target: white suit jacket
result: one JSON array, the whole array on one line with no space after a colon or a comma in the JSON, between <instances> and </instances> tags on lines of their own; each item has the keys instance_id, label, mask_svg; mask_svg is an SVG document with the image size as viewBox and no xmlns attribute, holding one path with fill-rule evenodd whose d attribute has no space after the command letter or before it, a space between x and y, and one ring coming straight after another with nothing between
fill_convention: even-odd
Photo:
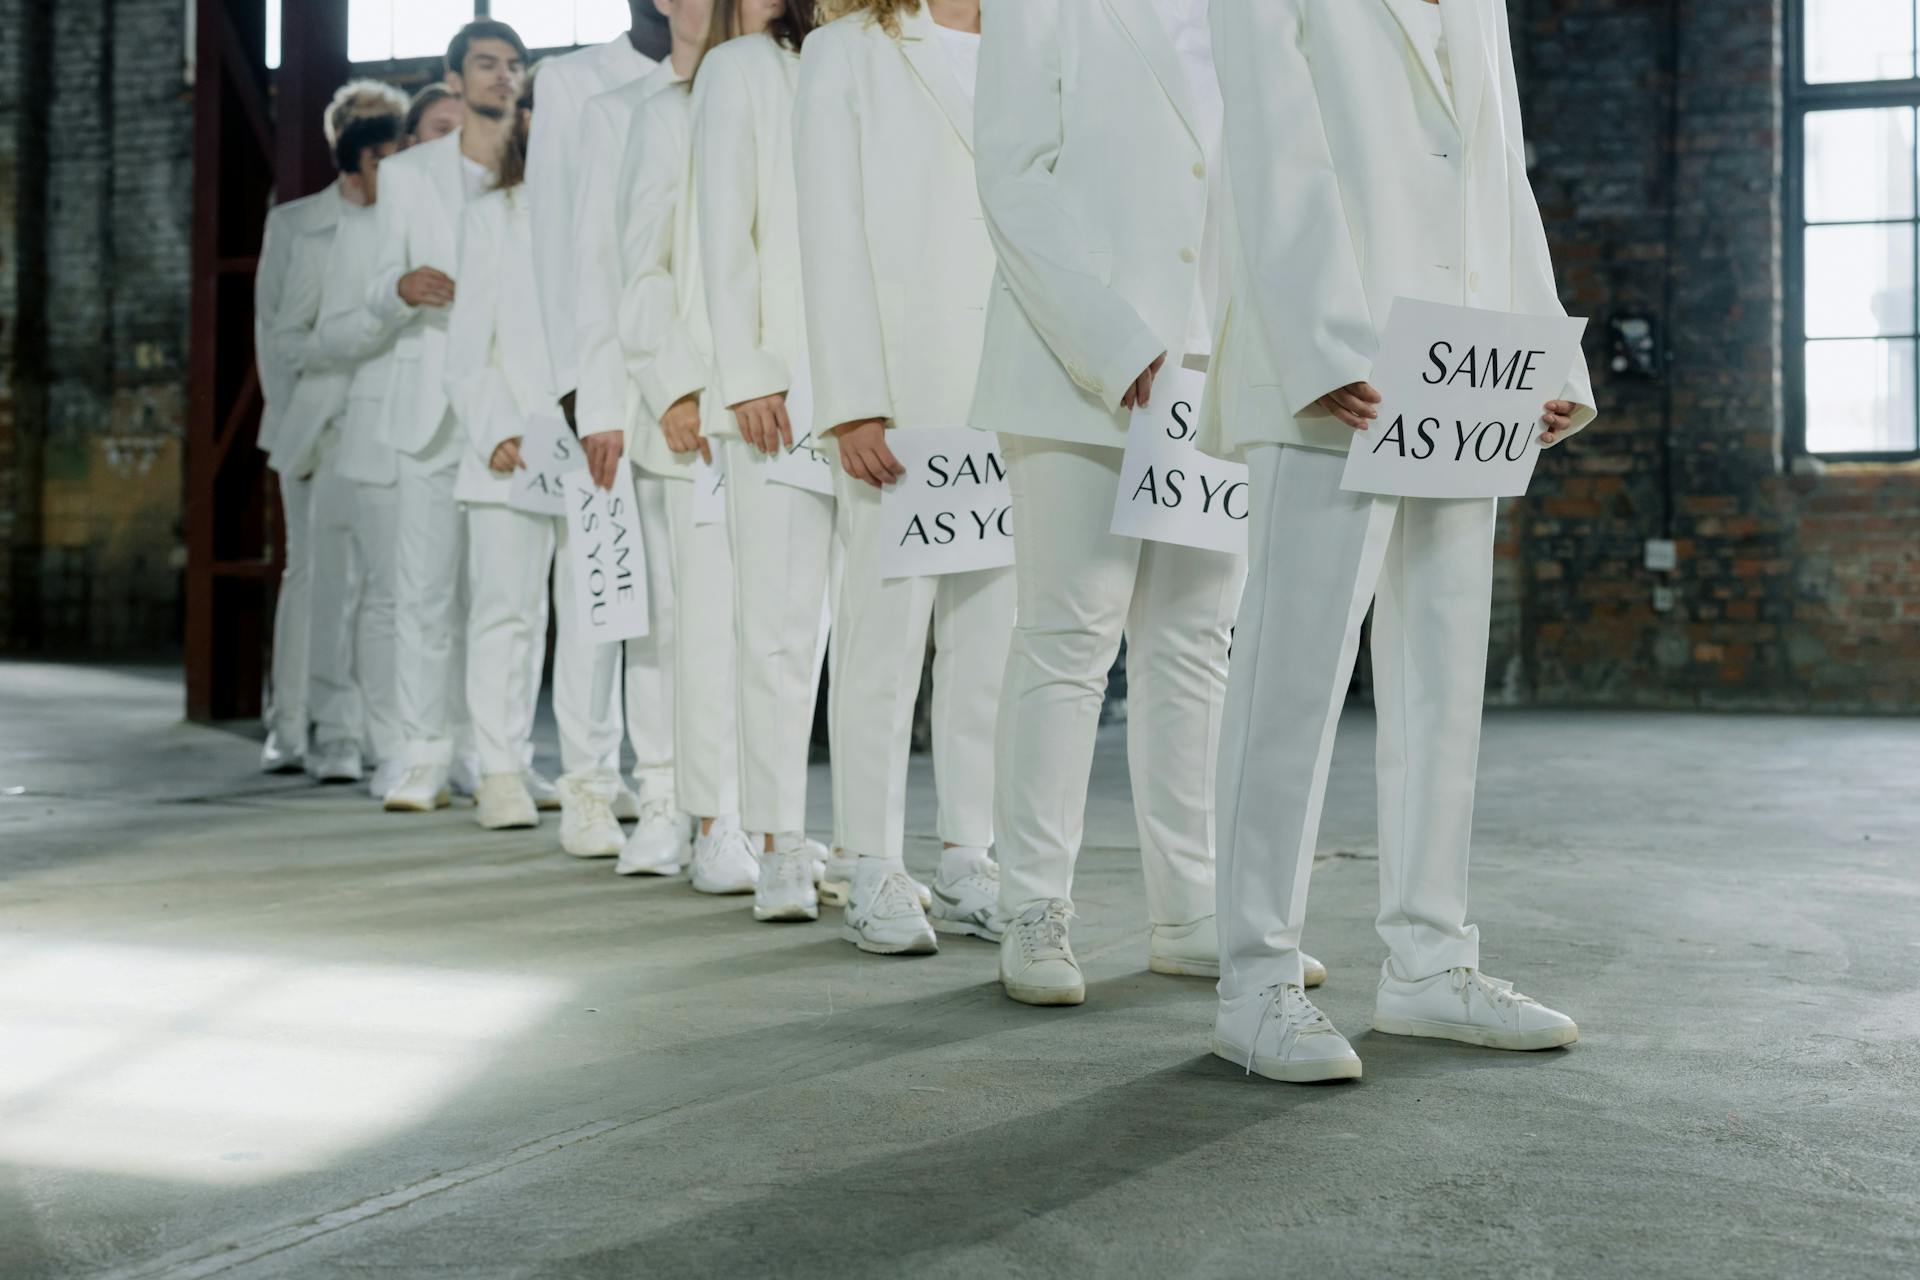
<instances>
[{"instance_id":1,"label":"white suit jacket","mask_svg":"<svg viewBox=\"0 0 1920 1280\"><path fill-rule=\"evenodd\" d=\"M739 37L707 53L695 78L693 142L698 230L720 406L727 406L785 391L806 355L792 142L792 105L800 58L766 34ZM737 424L730 412L719 412L704 426L707 435L737 435Z\"/></svg>"},{"instance_id":2,"label":"white suit jacket","mask_svg":"<svg viewBox=\"0 0 1920 1280\"><path fill-rule=\"evenodd\" d=\"M977 198L973 159L973 111L925 7L902 17L899 39L859 13L817 29L806 41L795 109L795 150L816 440L849 421L880 417L901 428L966 426L979 363L995 260Z\"/></svg>"},{"instance_id":3,"label":"white suit jacket","mask_svg":"<svg viewBox=\"0 0 1920 1280\"><path fill-rule=\"evenodd\" d=\"M686 88L677 88L652 96L641 109L631 131L622 167L621 230L622 290L618 333L629 394L628 455L649 473L690 478L694 454L676 455L668 448L659 423L669 408L684 397L706 391L711 381L711 343L694 212L694 176L691 163L691 94ZM724 409L711 395L701 397L703 430Z\"/></svg>"},{"instance_id":4,"label":"white suit jacket","mask_svg":"<svg viewBox=\"0 0 1920 1280\"><path fill-rule=\"evenodd\" d=\"M537 288L530 192L524 184L515 190L490 192L474 200L465 210L460 281L448 326L445 389L462 433L463 449L454 496L462 502L507 503L511 479L490 469L489 460L499 443L524 435L530 415L559 416L551 367L535 297Z\"/></svg>"},{"instance_id":5,"label":"white suit jacket","mask_svg":"<svg viewBox=\"0 0 1920 1280\"><path fill-rule=\"evenodd\" d=\"M309 344L319 317L326 254L343 202L336 183L320 192L272 207L268 212L255 279L255 356L264 405L255 445L269 456L269 466L282 470L274 458L301 368L310 355Z\"/></svg>"},{"instance_id":6,"label":"white suit jacket","mask_svg":"<svg viewBox=\"0 0 1920 1280\"><path fill-rule=\"evenodd\" d=\"M621 240L633 212L623 197L627 178L624 166L638 114L651 97L671 89L684 99L686 91L670 65L662 62L636 81L595 97L587 104L582 134L583 154L594 159L581 170L573 236L575 341L576 345L576 418L580 435L629 430L635 406L620 334L620 315L625 274Z\"/></svg>"},{"instance_id":7,"label":"white suit jacket","mask_svg":"<svg viewBox=\"0 0 1920 1280\"><path fill-rule=\"evenodd\" d=\"M1231 193L1224 237L1229 295L1223 305L1197 443L1210 453L1230 457L1254 442L1283 442L1346 452L1352 431L1314 406L1322 394L1370 376L1389 306L1395 296L1540 315L1562 315L1539 213L1528 181L1505 6L1502 0L1441 0L1453 90L1438 84L1387 0L1212 0L1216 63L1226 105L1227 178ZM1581 359L1558 395L1579 405L1575 430L1595 418L1587 368Z\"/></svg>"},{"instance_id":8,"label":"white suit jacket","mask_svg":"<svg viewBox=\"0 0 1920 1280\"><path fill-rule=\"evenodd\" d=\"M393 350L397 325L372 323L365 302L380 251L381 219L377 208L343 207L326 263L320 322L314 334L314 350L332 376L345 378L344 398L336 419L339 437L330 463L343 477L364 484L386 487L397 479L396 453L386 440L381 416L394 371Z\"/></svg>"},{"instance_id":9,"label":"white suit jacket","mask_svg":"<svg viewBox=\"0 0 1920 1280\"><path fill-rule=\"evenodd\" d=\"M999 262L972 421L982 429L1097 445L1124 446L1128 422L1119 401L1138 374L1164 352L1176 362L1187 344L1206 224L1209 182L1193 87L1154 0L985 0L975 125L979 193Z\"/></svg>"},{"instance_id":10,"label":"white suit jacket","mask_svg":"<svg viewBox=\"0 0 1920 1280\"><path fill-rule=\"evenodd\" d=\"M445 392L448 307L409 308L396 292L400 277L415 269L432 266L455 280L457 298L461 285L458 273L460 221L466 200L459 130L443 138L421 144L381 162L377 208L381 213L380 255L366 302L369 326L395 325L399 330L394 352L394 374L383 415L388 443L406 453L419 453L433 444L449 406Z\"/></svg>"},{"instance_id":11,"label":"white suit jacket","mask_svg":"<svg viewBox=\"0 0 1920 1280\"><path fill-rule=\"evenodd\" d=\"M556 381L562 392L576 390L579 376L574 288L581 265L574 238L580 217L595 222L594 243L602 253L612 245L609 178L593 187L598 204L581 205L584 179L616 162L617 150L591 149L582 145L588 103L596 97L648 74L657 64L636 50L625 32L614 40L543 60L529 142L526 183L536 209L534 225L536 263L539 285L537 304ZM599 260L600 269L612 271L611 256Z\"/></svg>"}]
</instances>

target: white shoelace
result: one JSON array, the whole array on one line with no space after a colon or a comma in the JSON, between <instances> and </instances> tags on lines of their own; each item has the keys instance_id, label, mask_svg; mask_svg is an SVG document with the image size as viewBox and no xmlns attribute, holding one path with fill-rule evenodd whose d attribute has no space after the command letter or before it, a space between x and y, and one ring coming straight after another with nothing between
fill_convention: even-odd
<instances>
[{"instance_id":1,"label":"white shoelace","mask_svg":"<svg viewBox=\"0 0 1920 1280\"><path fill-rule=\"evenodd\" d=\"M1523 1005L1537 1003L1527 996L1514 990L1511 982L1491 978L1475 969L1457 967L1449 971L1449 981L1453 991L1461 997L1464 1007L1470 1011L1473 996L1477 991L1489 1005L1497 1011L1514 1012Z\"/></svg>"},{"instance_id":2,"label":"white shoelace","mask_svg":"<svg viewBox=\"0 0 1920 1280\"><path fill-rule=\"evenodd\" d=\"M773 878L780 891L780 896L802 897L813 888L812 860L811 855L804 850L775 853L767 860L772 863Z\"/></svg>"},{"instance_id":3,"label":"white shoelace","mask_svg":"<svg viewBox=\"0 0 1920 1280\"><path fill-rule=\"evenodd\" d=\"M888 919L922 915L918 893L911 880L902 872L889 872L882 882L866 914L872 919Z\"/></svg>"},{"instance_id":4,"label":"white shoelace","mask_svg":"<svg viewBox=\"0 0 1920 1280\"><path fill-rule=\"evenodd\" d=\"M676 797L672 795L650 796L643 800L639 812L639 825L642 827L671 824L679 818L679 811Z\"/></svg>"},{"instance_id":5,"label":"white shoelace","mask_svg":"<svg viewBox=\"0 0 1920 1280\"><path fill-rule=\"evenodd\" d=\"M1012 923L1018 931L1022 953L1030 961L1068 958L1067 935L1069 921L1073 913L1064 900L1055 899L1030 905Z\"/></svg>"},{"instance_id":6,"label":"white shoelace","mask_svg":"<svg viewBox=\"0 0 1920 1280\"><path fill-rule=\"evenodd\" d=\"M1305 996L1302 987L1290 984L1280 984L1264 993L1261 1016L1249 1044L1245 1068L1248 1075L1252 1074L1258 1044L1269 1017L1277 1011L1283 1021L1277 1055L1284 1059L1294 1043L1306 1035L1337 1032L1325 1015Z\"/></svg>"}]
</instances>

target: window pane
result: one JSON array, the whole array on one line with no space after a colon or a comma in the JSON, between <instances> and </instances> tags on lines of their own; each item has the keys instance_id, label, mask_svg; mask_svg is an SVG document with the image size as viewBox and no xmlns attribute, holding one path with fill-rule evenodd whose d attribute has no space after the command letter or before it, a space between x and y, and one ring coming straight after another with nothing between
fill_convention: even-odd
<instances>
[{"instance_id":1,"label":"window pane","mask_svg":"<svg viewBox=\"0 0 1920 1280\"><path fill-rule=\"evenodd\" d=\"M393 0L385 6L392 11L392 58L409 58L444 54L449 43L460 27L473 19L475 12L474 0ZM365 0L353 0L356 6Z\"/></svg>"},{"instance_id":2,"label":"window pane","mask_svg":"<svg viewBox=\"0 0 1920 1280\"><path fill-rule=\"evenodd\" d=\"M1910 335L1914 334L1915 226L1909 223L1812 227L1805 232L1805 333L1808 338Z\"/></svg>"},{"instance_id":3,"label":"window pane","mask_svg":"<svg viewBox=\"0 0 1920 1280\"><path fill-rule=\"evenodd\" d=\"M392 57L392 13L394 0L350 0L348 11L348 55L351 62L387 61Z\"/></svg>"},{"instance_id":4,"label":"window pane","mask_svg":"<svg viewBox=\"0 0 1920 1280\"><path fill-rule=\"evenodd\" d=\"M277 68L281 61L281 0L265 0L265 65L270 69Z\"/></svg>"},{"instance_id":5,"label":"window pane","mask_svg":"<svg viewBox=\"0 0 1920 1280\"><path fill-rule=\"evenodd\" d=\"M489 9L492 17L513 26L529 49L568 47L576 42L573 0L494 0Z\"/></svg>"},{"instance_id":6,"label":"window pane","mask_svg":"<svg viewBox=\"0 0 1920 1280\"><path fill-rule=\"evenodd\" d=\"M1811 83L1905 79L1914 75L1914 8L1912 0L1806 0L1806 80Z\"/></svg>"},{"instance_id":7,"label":"window pane","mask_svg":"<svg viewBox=\"0 0 1920 1280\"><path fill-rule=\"evenodd\" d=\"M575 0L577 13L576 41L581 44L603 43L627 32L632 23L631 9L625 0Z\"/></svg>"},{"instance_id":8,"label":"window pane","mask_svg":"<svg viewBox=\"0 0 1920 1280\"><path fill-rule=\"evenodd\" d=\"M1908 107L1882 109L1811 112L1805 116L1804 198L1807 222L1871 220L1914 217L1914 110Z\"/></svg>"},{"instance_id":9,"label":"window pane","mask_svg":"<svg viewBox=\"0 0 1920 1280\"><path fill-rule=\"evenodd\" d=\"M1806 445L1812 453L1859 453L1911 451L1916 445L1916 356L1914 339L1886 340L1810 342L1806 349Z\"/></svg>"}]
</instances>

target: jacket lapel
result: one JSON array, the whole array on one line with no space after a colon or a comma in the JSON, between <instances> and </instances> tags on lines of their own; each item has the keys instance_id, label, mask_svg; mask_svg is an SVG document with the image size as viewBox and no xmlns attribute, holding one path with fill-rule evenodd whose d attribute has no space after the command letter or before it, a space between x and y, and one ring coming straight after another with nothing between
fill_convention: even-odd
<instances>
[{"instance_id":1,"label":"jacket lapel","mask_svg":"<svg viewBox=\"0 0 1920 1280\"><path fill-rule=\"evenodd\" d=\"M923 5L901 19L901 35L897 43L904 57L959 135L970 153L973 148L973 106L954 73L949 60L940 43L941 38L927 7Z\"/></svg>"},{"instance_id":2,"label":"jacket lapel","mask_svg":"<svg viewBox=\"0 0 1920 1280\"><path fill-rule=\"evenodd\" d=\"M1460 129L1462 120L1456 100L1459 83L1459 75L1457 69L1452 72L1455 82L1455 91L1450 93L1447 86L1436 78L1433 65L1422 47L1423 40L1420 34L1408 26L1402 7L1390 0L1378 0L1391 15L1414 52L1415 58L1436 97L1456 126ZM1440 9L1449 57L1453 60L1454 25L1448 21L1448 10L1454 7L1450 0L1441 0ZM1411 3L1426 3L1426 0L1410 0Z\"/></svg>"},{"instance_id":3,"label":"jacket lapel","mask_svg":"<svg viewBox=\"0 0 1920 1280\"><path fill-rule=\"evenodd\" d=\"M1144 57L1189 131L1199 140L1193 89L1166 25L1152 0L1106 0Z\"/></svg>"},{"instance_id":4,"label":"jacket lapel","mask_svg":"<svg viewBox=\"0 0 1920 1280\"><path fill-rule=\"evenodd\" d=\"M456 129L448 138L448 145L444 147L434 166L433 179L444 208L450 211L456 222L465 203L465 184L462 170L463 159L459 143L461 131Z\"/></svg>"},{"instance_id":5,"label":"jacket lapel","mask_svg":"<svg viewBox=\"0 0 1920 1280\"><path fill-rule=\"evenodd\" d=\"M1453 107L1464 138L1472 140L1489 73L1489 45L1482 10L1486 0L1442 0L1441 7L1453 88Z\"/></svg>"}]
</instances>

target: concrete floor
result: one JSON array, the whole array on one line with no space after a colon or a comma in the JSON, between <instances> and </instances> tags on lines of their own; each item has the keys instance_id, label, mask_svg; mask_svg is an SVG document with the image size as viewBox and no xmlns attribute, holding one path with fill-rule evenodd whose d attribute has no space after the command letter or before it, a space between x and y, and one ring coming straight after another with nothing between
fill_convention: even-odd
<instances>
[{"instance_id":1,"label":"concrete floor","mask_svg":"<svg viewBox=\"0 0 1920 1280\"><path fill-rule=\"evenodd\" d=\"M1117 728L1102 742L1074 935L1091 987L1081 1010L1029 1010L999 996L992 947L958 939L932 960L861 957L834 926L756 926L741 901L697 897L679 883L626 881L558 854L547 831L488 836L463 807L429 818L385 816L359 795L255 775L250 740L181 723L173 674L14 664L0 674L0 1277L1271 1276L1883 1277L1920 1271L1920 727L1913 721L1542 713L1492 714L1484 753L1475 900L1488 968L1579 1017L1585 1037L1572 1051L1514 1056L1367 1033L1376 964L1369 720L1353 715L1341 738L1308 943L1333 972L1320 1002L1366 1059L1363 1083L1311 1089L1265 1084L1206 1054L1210 985L1145 974L1139 876ZM929 865L927 771L916 761L913 863Z\"/></svg>"}]
</instances>

